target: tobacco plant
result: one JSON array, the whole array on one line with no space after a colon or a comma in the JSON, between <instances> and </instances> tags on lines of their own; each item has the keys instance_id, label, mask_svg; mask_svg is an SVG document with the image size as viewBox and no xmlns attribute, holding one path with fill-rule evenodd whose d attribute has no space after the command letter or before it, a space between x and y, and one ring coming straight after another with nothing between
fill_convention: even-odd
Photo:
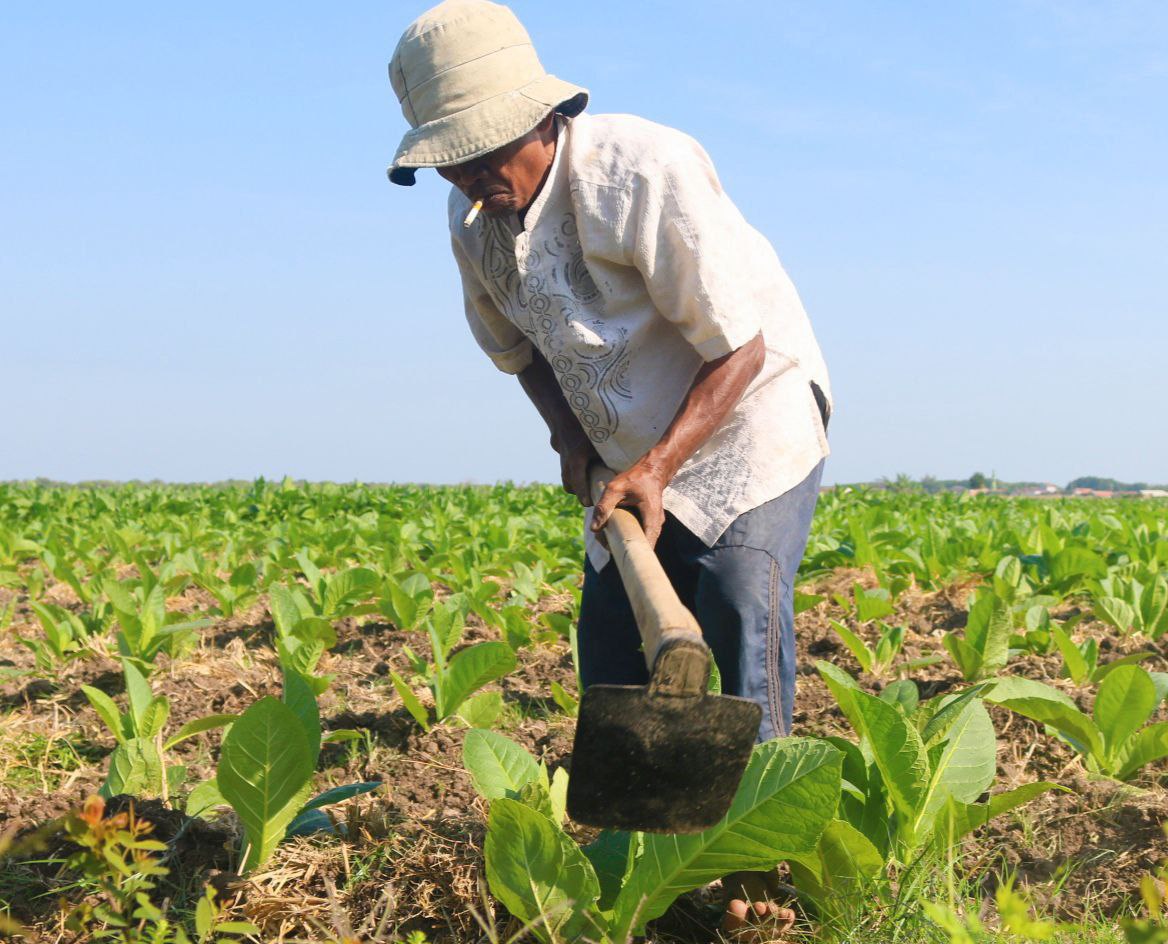
<instances>
[{"instance_id":1,"label":"tobacco plant","mask_svg":"<svg viewBox=\"0 0 1168 944\"><path fill-rule=\"evenodd\" d=\"M429 661L419 656L408 646L402 647L416 678L430 690L434 706L432 714L415 693L409 681L396 671L391 671L391 679L398 694L408 711L425 730L458 714L471 726L490 724L502 708L502 697L496 693L484 693L471 698L483 686L510 673L517 665L515 654L507 643L500 641L479 642L453 652L461 640L464 628L464 618L459 608L447 602L434 607L424 622L432 656Z\"/></svg>"},{"instance_id":2,"label":"tobacco plant","mask_svg":"<svg viewBox=\"0 0 1168 944\"><path fill-rule=\"evenodd\" d=\"M824 836L826 841L846 852L855 863L887 862L905 865L927 846L947 846L994 817L1056 786L1039 781L982 800L993 783L996 769L996 738L990 718L981 700L985 685L919 704L913 683L906 680L888 688L880 697L863 691L844 670L822 661L816 666L859 738L859 746L835 737L828 740L844 753L843 769L844 787L837 816L841 824ZM820 864L805 860L791 865L801 885L820 906L830 905L834 877L822 865L839 859L838 849L820 848ZM847 875L847 881L859 881L863 875Z\"/></svg>"},{"instance_id":3,"label":"tobacco plant","mask_svg":"<svg viewBox=\"0 0 1168 944\"><path fill-rule=\"evenodd\" d=\"M951 632L944 635L943 644L966 681L975 681L994 675L1005 667L1008 661L1012 624L1009 605L996 594L990 592L979 594L969 608L966 626L962 634Z\"/></svg>"},{"instance_id":4,"label":"tobacco plant","mask_svg":"<svg viewBox=\"0 0 1168 944\"><path fill-rule=\"evenodd\" d=\"M119 794L166 797L179 789L186 777L186 767L168 762L167 753L183 741L197 734L230 724L237 716L230 714L213 714L187 722L170 738L163 740L163 731L169 718L170 702L165 696L154 694L147 679L129 659L122 659L128 710L122 712L108 694L87 684L80 688L116 740L116 747L110 757L106 779L99 794L106 798Z\"/></svg>"},{"instance_id":5,"label":"tobacco plant","mask_svg":"<svg viewBox=\"0 0 1168 944\"><path fill-rule=\"evenodd\" d=\"M1168 693L1168 673L1150 673L1138 665L1124 664L1105 674L1097 689L1092 715L1083 713L1067 695L1039 681L1015 677L999 679L987 688L984 696L987 701L1001 705L1044 725L1084 758L1090 770L1121 781L1131 779L1146 765L1168 756L1168 722L1148 723Z\"/></svg>"},{"instance_id":6,"label":"tobacco plant","mask_svg":"<svg viewBox=\"0 0 1168 944\"><path fill-rule=\"evenodd\" d=\"M323 736L316 697L308 681L294 672L286 672L283 700L268 695L251 705L234 723L223 739L216 776L193 790L187 802L187 813L201 816L217 805L228 804L234 809L244 828L244 841L241 853L241 871L251 871L264 863L284 838L319 831L333 831L333 824L321 808L375 789L381 782L356 783L335 787L310 797L313 777L322 744L350 738L351 731L335 731Z\"/></svg>"},{"instance_id":7,"label":"tobacco plant","mask_svg":"<svg viewBox=\"0 0 1168 944\"><path fill-rule=\"evenodd\" d=\"M603 831L591 845L581 847L564 832L559 820L563 812L556 802L556 777L547 788L546 771L518 746L504 747L502 735L475 734L464 757L473 781L490 801L485 854L490 891L543 942L590 940L602 944L624 944L644 932L646 923L662 915L679 895L737 870L768 870L781 861L812 854L839 801L841 753L823 740L792 738L771 741L756 747L733 803L723 820L701 833L685 835L644 834Z\"/></svg>"}]
</instances>

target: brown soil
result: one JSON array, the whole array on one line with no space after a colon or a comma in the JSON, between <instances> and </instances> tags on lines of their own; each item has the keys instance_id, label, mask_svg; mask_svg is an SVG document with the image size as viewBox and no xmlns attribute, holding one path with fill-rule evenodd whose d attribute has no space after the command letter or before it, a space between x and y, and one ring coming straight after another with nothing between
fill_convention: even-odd
<instances>
[{"instance_id":1,"label":"brown soil","mask_svg":"<svg viewBox=\"0 0 1168 944\"><path fill-rule=\"evenodd\" d=\"M231 875L237 827L228 813L211 824L195 823L156 803L138 807L174 845L169 865L192 886L211 877L238 900L237 911L263 927L265 939L326 939L327 933L369 934L375 926L423 930L434 942L476 941L483 921L506 923L506 914L485 895L481 852L486 813L461 766L462 728L443 725L425 734L405 711L389 680L389 669L406 670L402 644L426 653L424 635L399 631L372 618L341 621L337 645L319 667L338 679L320 700L325 728L357 728L363 741L325 747L317 780L320 788L358 780L384 780L383 787L331 811L345 831L343 838L297 839L284 845L266 870L241 882ZM1168 817L1168 797L1162 766L1130 787L1088 778L1074 753L1025 719L993 708L999 739L999 790L1038 779L1055 780L1075 792L1050 794L995 822L967 842L962 868L988 886L1004 867L1015 872L1055 912L1068 919L1089 910L1116 914L1127 908L1141 877L1168 856L1161 825ZM31 828L76 807L101 784L111 739L78 687L87 683L117 696L122 678L109 654L72 661L50 683L26 677L0 682L0 758L0 831ZM263 694L279 693L279 677L265 608L258 605L206 633L201 648L172 667L163 659L153 683L172 700L170 730L210 711L239 711ZM575 677L567 645L557 642L523 649L518 669L497 686L507 705L498 726L553 767L568 761L573 725L549 698L551 680L574 691ZM828 660L858 676L859 669L828 623L844 616L829 594L872 579L864 573L840 572L810 588L830 599L798 617L799 678L794 727L798 734L848 734L847 724L813 667L816 660ZM942 633L964 624L966 585L934 593L905 591L892 619L908 628L903 659L940 651ZM687 896L660 925L652 940L696 943L715 940L718 909L711 891ZM195 783L212 775L218 733L191 738L175 751ZM1074 686L1058 677L1059 658L1027 656L1011 663L1010 671L1047 681L1077 695ZM912 672L924 697L962 685L948 661ZM0 637L0 665L30 669L32 655L8 633ZM41 742L97 746L67 764ZM52 917L16 903L18 914L47 931ZM494 636L472 617L464 643ZM22 603L17 610L15 630L31 632L30 616ZM190 607L210 605L199 591L188 591L183 600ZM42 891L52 891L63 881L41 871ZM1108 638L1109 658L1134 646ZM54 600L73 604L68 588L52 587ZM1077 631L1104 636L1106 627L1082 623ZM0 900L11 894L12 883L0 880ZM864 677L861 682L876 691L885 683ZM35 735L38 753L28 755Z\"/></svg>"}]
</instances>

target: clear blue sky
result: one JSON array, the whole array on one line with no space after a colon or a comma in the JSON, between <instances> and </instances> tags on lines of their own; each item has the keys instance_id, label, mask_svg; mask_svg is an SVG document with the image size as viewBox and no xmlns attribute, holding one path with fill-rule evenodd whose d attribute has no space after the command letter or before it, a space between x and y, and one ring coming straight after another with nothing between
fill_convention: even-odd
<instances>
[{"instance_id":1,"label":"clear blue sky","mask_svg":"<svg viewBox=\"0 0 1168 944\"><path fill-rule=\"evenodd\" d=\"M383 173L405 126L385 73L397 36L425 2L6 3L0 13L0 362L0 477L209 479L262 475L365 481L558 480L542 426L513 379L495 372L468 336L444 226L445 184L428 172L412 190L391 186ZM957 478L975 470L1062 483L1078 474L1168 480L1168 4L1111 2L591 2L577 5L516 0L548 69L591 88L593 112L631 112L684 129L704 143L743 213L773 241L802 295L828 359L837 401L828 481L852 481L902 473Z\"/></svg>"}]
</instances>

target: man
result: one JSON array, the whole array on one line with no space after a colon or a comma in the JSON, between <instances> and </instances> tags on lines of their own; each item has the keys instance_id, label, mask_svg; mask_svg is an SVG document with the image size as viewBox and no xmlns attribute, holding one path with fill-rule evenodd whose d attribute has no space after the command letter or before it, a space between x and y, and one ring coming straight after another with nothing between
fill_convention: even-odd
<instances>
[{"instance_id":1,"label":"man","mask_svg":"<svg viewBox=\"0 0 1168 944\"><path fill-rule=\"evenodd\" d=\"M618 473L586 516L586 563L578 640L582 682L642 684L648 679L638 633L621 580L597 534L617 504L635 510L683 602L694 611L719 665L723 691L752 698L764 708L760 740L789 733L795 684L793 582L806 542L827 447L830 395L826 368L797 294L766 239L748 225L723 191L707 156L695 141L677 131L630 116L584 115L588 92L544 72L526 32L508 8L480 0L450 0L424 14L405 31L390 64L390 79L410 125L388 174L395 183L412 185L416 168L431 167L453 184L448 205L452 247L461 274L467 320L478 344L502 371L515 375L549 427L566 488L590 507L586 469L599 459ZM774 904L774 876L742 873L725 878L727 931L761 923L789 926L794 914Z\"/></svg>"}]
</instances>

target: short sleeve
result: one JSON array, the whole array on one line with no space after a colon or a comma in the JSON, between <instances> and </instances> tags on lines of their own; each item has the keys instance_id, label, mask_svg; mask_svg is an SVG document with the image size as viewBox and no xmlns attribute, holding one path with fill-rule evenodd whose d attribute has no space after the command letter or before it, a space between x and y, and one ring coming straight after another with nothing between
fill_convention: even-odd
<instances>
[{"instance_id":1,"label":"short sleeve","mask_svg":"<svg viewBox=\"0 0 1168 944\"><path fill-rule=\"evenodd\" d=\"M662 163L640 176L631 194L629 225L632 264L641 272L654 307L674 324L705 361L715 360L744 345L762 330L762 305L767 304L759 285L761 236L747 222L722 189L709 158L697 143L687 137Z\"/></svg>"},{"instance_id":2,"label":"short sleeve","mask_svg":"<svg viewBox=\"0 0 1168 944\"><path fill-rule=\"evenodd\" d=\"M499 311L477 275L470 265L457 241L452 239L452 250L459 267L464 297L465 315L473 336L478 344L499 370L509 374L518 374L532 362L532 345L529 339Z\"/></svg>"}]
</instances>

